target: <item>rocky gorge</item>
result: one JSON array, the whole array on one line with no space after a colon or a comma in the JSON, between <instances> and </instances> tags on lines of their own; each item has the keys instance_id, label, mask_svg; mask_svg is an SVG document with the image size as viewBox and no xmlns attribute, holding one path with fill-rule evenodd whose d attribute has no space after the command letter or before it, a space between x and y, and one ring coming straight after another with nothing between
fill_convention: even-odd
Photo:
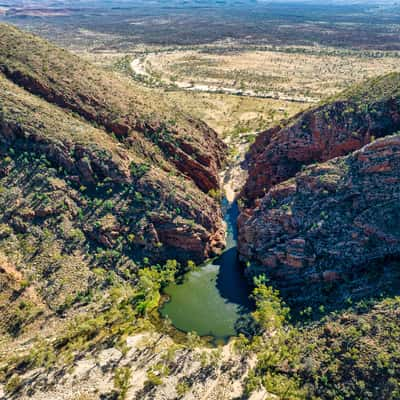
<instances>
[{"instance_id":1,"label":"rocky gorge","mask_svg":"<svg viewBox=\"0 0 400 400\"><path fill-rule=\"evenodd\" d=\"M390 385L390 400L396 399L399 352L396 346L400 337L398 299L380 299L337 314L327 315L328 301L322 302L315 313L310 302L302 305L308 317L316 314L321 319L313 324L305 318L297 328L289 323L289 309L277 289L291 289L290 301L311 285L325 289L334 283L343 287L361 276L370 276L371 287L388 277L372 275L378 267L393 262L396 271L400 247L400 74L388 74L356 86L257 135L242 163L240 158L249 143L246 136L237 136L235 157L227 159L228 147L213 129L170 105L161 93L139 85L124 76L97 67L48 42L10 26L0 24L0 316L0 398L10 399L109 400L142 399L313 399L374 399ZM196 265L211 259L212 275L205 275L204 285L216 284L215 294L225 315L229 298L245 297L246 309L221 334L225 343L213 349L208 319L217 319L208 309L198 287L184 292L175 308L179 313L181 301L191 309L186 297L197 291L196 305L202 310L203 339L189 329L178 331L158 308L167 301L168 288L184 284L183 274L198 272ZM236 264L236 221L238 229L237 248L244 271L253 286L238 295L244 279L239 268L234 281L231 270ZM233 207L225 225L220 205L223 189L227 189L227 201L237 200L240 213ZM400 278L394 272L387 283L396 292Z\"/></svg>"}]
</instances>

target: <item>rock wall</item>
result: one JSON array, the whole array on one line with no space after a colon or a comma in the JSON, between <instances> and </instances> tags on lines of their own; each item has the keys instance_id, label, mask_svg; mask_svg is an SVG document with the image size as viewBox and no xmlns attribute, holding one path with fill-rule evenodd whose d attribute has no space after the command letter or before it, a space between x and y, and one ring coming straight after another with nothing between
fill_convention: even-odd
<instances>
[{"instance_id":1,"label":"rock wall","mask_svg":"<svg viewBox=\"0 0 400 400\"><path fill-rule=\"evenodd\" d=\"M247 156L247 164L249 176L242 192L242 197L250 206L256 199L264 196L270 188L292 177L305 165L318 162L322 162L351 153L369 143L372 138L379 138L400 130L400 98L397 93L399 74L392 74L377 81L371 88L367 85L361 88L361 92L345 94L341 98L314 109L302 113L286 123L284 127L275 127L260 134L251 148ZM381 96L369 96L373 90L386 90ZM390 87L387 82L392 83Z\"/></svg>"},{"instance_id":2,"label":"rock wall","mask_svg":"<svg viewBox=\"0 0 400 400\"><path fill-rule=\"evenodd\" d=\"M255 207L242 210L239 220L239 249L241 260L250 262L286 286L301 286L304 281L334 281L346 278L346 274L360 268L367 268L370 261L381 261L388 257L400 256L400 133L373 142L345 157L339 157L327 162L309 166L293 178L272 187L263 198L257 201Z\"/></svg>"}]
</instances>

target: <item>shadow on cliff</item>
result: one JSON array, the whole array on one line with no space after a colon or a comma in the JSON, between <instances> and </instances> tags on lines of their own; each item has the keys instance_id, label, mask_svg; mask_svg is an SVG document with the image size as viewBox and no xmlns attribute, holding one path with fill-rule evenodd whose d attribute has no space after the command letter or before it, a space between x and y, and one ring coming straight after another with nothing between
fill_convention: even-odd
<instances>
[{"instance_id":1,"label":"shadow on cliff","mask_svg":"<svg viewBox=\"0 0 400 400\"><path fill-rule=\"evenodd\" d=\"M220 266L216 284L220 295L228 302L234 303L240 305L240 315L248 314L254 307L253 302L249 299L252 289L243 273L243 269L239 262L236 244L237 234L237 219L239 211L236 202L230 204L224 199L222 206L227 226L227 246L222 255L213 261L213 264Z\"/></svg>"},{"instance_id":2,"label":"shadow on cliff","mask_svg":"<svg viewBox=\"0 0 400 400\"><path fill-rule=\"evenodd\" d=\"M243 273L238 261L236 247L234 247L224 252L214 263L219 266L219 272L217 278L217 288L221 296L229 302L237 304L241 306L241 313L248 313L253 308L253 304L249 297L252 289Z\"/></svg>"}]
</instances>

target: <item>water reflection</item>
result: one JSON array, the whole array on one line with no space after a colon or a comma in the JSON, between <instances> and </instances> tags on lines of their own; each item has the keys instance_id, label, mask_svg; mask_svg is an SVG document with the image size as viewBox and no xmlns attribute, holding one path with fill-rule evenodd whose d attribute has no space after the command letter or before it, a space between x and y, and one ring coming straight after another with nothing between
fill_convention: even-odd
<instances>
[{"instance_id":1,"label":"water reflection","mask_svg":"<svg viewBox=\"0 0 400 400\"><path fill-rule=\"evenodd\" d=\"M223 207L227 228L227 247L223 254L218 258L196 270L188 273L182 283L172 285L166 289L166 293L170 296L171 300L162 307L161 314L168 317L176 328L186 332L195 331L201 336L209 335L219 339L225 339L237 333L237 327L245 322L251 309L251 303L249 299L250 289L238 263L236 245L237 232L236 223L238 212L237 203L231 204L224 200Z\"/></svg>"}]
</instances>

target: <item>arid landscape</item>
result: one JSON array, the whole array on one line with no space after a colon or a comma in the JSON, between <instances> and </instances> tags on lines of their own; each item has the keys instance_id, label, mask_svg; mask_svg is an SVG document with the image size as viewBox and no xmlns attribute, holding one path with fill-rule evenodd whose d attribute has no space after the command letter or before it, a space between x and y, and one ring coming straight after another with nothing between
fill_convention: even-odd
<instances>
[{"instance_id":1,"label":"arid landscape","mask_svg":"<svg viewBox=\"0 0 400 400\"><path fill-rule=\"evenodd\" d=\"M133 68L137 74L145 72L149 77L162 82L181 86L200 85L207 87L237 89L245 95L247 90L253 95L286 98L301 102L317 102L370 77L398 70L400 53L390 52L340 51L332 48L292 47L253 50L239 47L235 48L234 44L227 43L226 46L204 48L194 51L177 51L156 53L144 56Z\"/></svg>"},{"instance_id":2,"label":"arid landscape","mask_svg":"<svg viewBox=\"0 0 400 400\"><path fill-rule=\"evenodd\" d=\"M205 121L222 134L239 129L248 132L264 129L269 124L290 116L305 108L368 78L399 70L400 42L396 42L400 22L398 5L389 3L336 5L326 8L312 2L308 4L286 3L255 4L249 9L247 2L223 5L207 2L201 5L189 2L183 8L177 0L166 7L156 2L142 6L141 1L114 1L111 9L106 2L72 1L64 8L53 2L22 2L7 0L2 5L4 20L20 25L78 54L96 65L121 72L146 85L163 90L179 106ZM244 100L235 96L255 98ZM211 37L204 36L206 31Z\"/></svg>"},{"instance_id":3,"label":"arid landscape","mask_svg":"<svg viewBox=\"0 0 400 400\"><path fill-rule=\"evenodd\" d=\"M398 400L400 393L400 5L391 1L260 1L27 0L1 0L0 5L0 399L11 400Z\"/></svg>"}]
</instances>

